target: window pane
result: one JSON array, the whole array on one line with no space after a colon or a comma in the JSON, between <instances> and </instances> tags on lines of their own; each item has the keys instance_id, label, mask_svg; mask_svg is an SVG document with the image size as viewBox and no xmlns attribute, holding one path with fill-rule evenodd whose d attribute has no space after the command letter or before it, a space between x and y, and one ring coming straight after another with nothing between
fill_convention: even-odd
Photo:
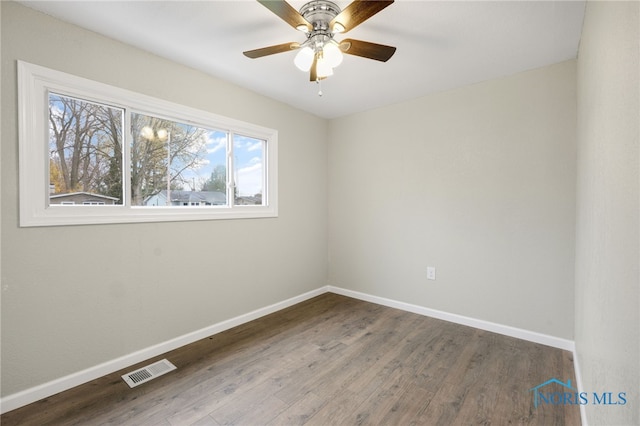
<instances>
[{"instance_id":1,"label":"window pane","mask_svg":"<svg viewBox=\"0 0 640 426\"><path fill-rule=\"evenodd\" d=\"M226 170L227 148L227 133L219 131L206 129L146 115L133 113L132 118L131 179L132 193L132 206L205 206L226 205L227 174Z\"/></svg>"},{"instance_id":2,"label":"window pane","mask_svg":"<svg viewBox=\"0 0 640 426\"><path fill-rule=\"evenodd\" d=\"M49 205L104 205L123 204L122 168L123 160L122 143L123 113L122 109L50 93L49 98Z\"/></svg>"},{"instance_id":3,"label":"window pane","mask_svg":"<svg viewBox=\"0 0 640 426\"><path fill-rule=\"evenodd\" d=\"M235 205L263 205L264 183L264 163L265 141L249 137L234 134L233 141L235 196Z\"/></svg>"}]
</instances>

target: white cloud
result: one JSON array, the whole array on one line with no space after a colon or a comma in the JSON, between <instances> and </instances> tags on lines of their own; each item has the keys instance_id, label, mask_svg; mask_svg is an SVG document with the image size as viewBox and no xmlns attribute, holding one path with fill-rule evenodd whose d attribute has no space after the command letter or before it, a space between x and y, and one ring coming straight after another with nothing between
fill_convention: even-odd
<instances>
[{"instance_id":1,"label":"white cloud","mask_svg":"<svg viewBox=\"0 0 640 426\"><path fill-rule=\"evenodd\" d=\"M222 149L226 149L226 137L222 136L220 137L209 137L206 144L209 146L213 146L207 148L207 152L208 154L212 154Z\"/></svg>"},{"instance_id":2,"label":"white cloud","mask_svg":"<svg viewBox=\"0 0 640 426\"><path fill-rule=\"evenodd\" d=\"M254 171L262 170L262 165L261 163L257 163L249 166L248 166L238 169L238 173L241 174L250 174L256 172Z\"/></svg>"},{"instance_id":3,"label":"white cloud","mask_svg":"<svg viewBox=\"0 0 640 426\"><path fill-rule=\"evenodd\" d=\"M258 193L262 193L263 178L262 167L262 162L260 162L241 168L237 170L236 184L240 195L254 195Z\"/></svg>"},{"instance_id":4,"label":"white cloud","mask_svg":"<svg viewBox=\"0 0 640 426\"><path fill-rule=\"evenodd\" d=\"M249 152L262 149L262 141L258 141L250 145L249 143L249 145L246 150Z\"/></svg>"}]
</instances>

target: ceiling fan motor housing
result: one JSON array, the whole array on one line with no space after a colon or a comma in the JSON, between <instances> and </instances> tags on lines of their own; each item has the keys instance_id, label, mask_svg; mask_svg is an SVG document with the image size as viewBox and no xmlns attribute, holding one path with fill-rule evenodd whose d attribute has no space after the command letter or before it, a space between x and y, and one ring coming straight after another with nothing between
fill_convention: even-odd
<instances>
[{"instance_id":1,"label":"ceiling fan motor housing","mask_svg":"<svg viewBox=\"0 0 640 426\"><path fill-rule=\"evenodd\" d=\"M331 20L341 12L340 8L333 2L325 0L315 0L305 4L300 10L300 14L310 23L313 25L313 32L320 31L327 32L331 31L328 27Z\"/></svg>"},{"instance_id":2,"label":"ceiling fan motor housing","mask_svg":"<svg viewBox=\"0 0 640 426\"><path fill-rule=\"evenodd\" d=\"M303 45L311 46L314 51L318 52L322 52L323 46L333 39L333 33L329 27L329 23L341 12L340 8L333 2L326 0L315 0L305 4L299 11L306 21L312 24L313 29L307 35L307 41Z\"/></svg>"}]
</instances>

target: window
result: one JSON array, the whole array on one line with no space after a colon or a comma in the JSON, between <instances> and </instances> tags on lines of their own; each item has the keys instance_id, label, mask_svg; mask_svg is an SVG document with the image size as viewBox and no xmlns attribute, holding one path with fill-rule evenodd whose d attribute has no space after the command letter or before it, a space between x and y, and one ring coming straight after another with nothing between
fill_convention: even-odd
<instances>
[{"instance_id":1,"label":"window","mask_svg":"<svg viewBox=\"0 0 640 426\"><path fill-rule=\"evenodd\" d=\"M119 204L123 203L122 166L122 145L124 122L124 109L82 100L55 93L48 93L48 125L49 165L48 169L49 181L49 205L67 205L56 200L82 193L86 199L73 201L82 201L81 205L99 205L98 202L89 199L98 196L109 196Z\"/></svg>"},{"instance_id":2,"label":"window","mask_svg":"<svg viewBox=\"0 0 640 426\"><path fill-rule=\"evenodd\" d=\"M272 217L277 216L277 131L216 115L19 61L20 226L31 226Z\"/></svg>"}]
</instances>

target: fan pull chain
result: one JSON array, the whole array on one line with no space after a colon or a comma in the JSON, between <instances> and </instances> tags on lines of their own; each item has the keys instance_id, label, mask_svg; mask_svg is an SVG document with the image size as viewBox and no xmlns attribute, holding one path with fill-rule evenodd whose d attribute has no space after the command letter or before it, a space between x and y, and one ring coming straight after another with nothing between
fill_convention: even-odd
<instances>
[{"instance_id":1,"label":"fan pull chain","mask_svg":"<svg viewBox=\"0 0 640 426\"><path fill-rule=\"evenodd\" d=\"M322 84L320 79L317 79L316 81L319 87L318 94L319 97L322 97L323 95L322 88Z\"/></svg>"}]
</instances>

